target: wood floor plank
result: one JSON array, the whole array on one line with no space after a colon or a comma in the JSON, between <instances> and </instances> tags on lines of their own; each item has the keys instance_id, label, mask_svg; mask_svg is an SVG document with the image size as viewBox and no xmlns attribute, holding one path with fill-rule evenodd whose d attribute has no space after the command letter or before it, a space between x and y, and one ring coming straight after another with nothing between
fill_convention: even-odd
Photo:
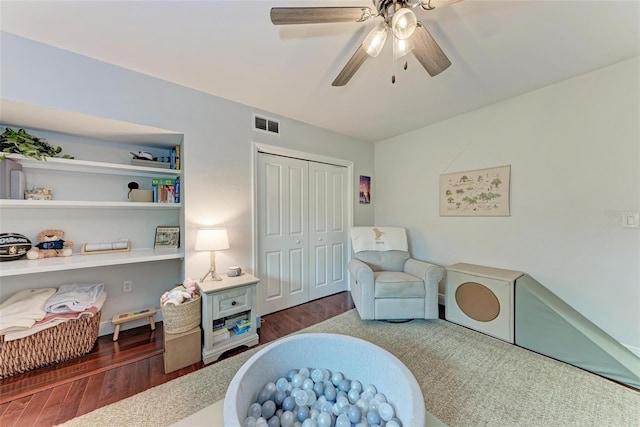
<instances>
[{"instance_id":1,"label":"wood floor plank","mask_svg":"<svg viewBox=\"0 0 640 427\"><path fill-rule=\"evenodd\" d=\"M33 396L25 408L22 414L17 421L17 425L22 426L31 426L35 425L48 399L51 394L53 389L48 389L35 394Z\"/></svg>"},{"instance_id":2,"label":"wood floor plank","mask_svg":"<svg viewBox=\"0 0 640 427\"><path fill-rule=\"evenodd\" d=\"M50 390L51 392L38 417L33 425L38 427L43 426L45 427L54 425L62 408L62 404L71 388L72 384L68 383L56 387Z\"/></svg>"},{"instance_id":3,"label":"wood floor plank","mask_svg":"<svg viewBox=\"0 0 640 427\"><path fill-rule=\"evenodd\" d=\"M9 403L9 407L5 411L2 417L0 417L0 425L4 427L8 427L15 426L18 420L23 414L26 407L27 407L33 396L27 396L15 400Z\"/></svg>"},{"instance_id":4,"label":"wood floor plank","mask_svg":"<svg viewBox=\"0 0 640 427\"><path fill-rule=\"evenodd\" d=\"M78 407L76 417L89 412L97 408L97 403L102 385L106 376L106 372L100 372L91 376L82 396Z\"/></svg>"},{"instance_id":5,"label":"wood floor plank","mask_svg":"<svg viewBox=\"0 0 640 427\"><path fill-rule=\"evenodd\" d=\"M79 408L81 401L89 382L89 377L87 377L73 382L68 393L61 405L61 408L57 418L54 422L54 425L65 422L75 417Z\"/></svg>"},{"instance_id":6,"label":"wood floor plank","mask_svg":"<svg viewBox=\"0 0 640 427\"><path fill-rule=\"evenodd\" d=\"M49 366L0 380L0 427L36 425L46 427L61 423L132 395L205 367L202 361L168 374L164 372L162 323L158 323L155 331L151 332L148 326L122 331L117 342L113 342L111 335L99 337L90 353L72 360ZM349 292L343 292L278 312L263 316L263 323L258 330L259 344L265 344L286 335L352 309L354 305ZM247 347L240 347L224 354L219 360L247 351Z\"/></svg>"}]
</instances>

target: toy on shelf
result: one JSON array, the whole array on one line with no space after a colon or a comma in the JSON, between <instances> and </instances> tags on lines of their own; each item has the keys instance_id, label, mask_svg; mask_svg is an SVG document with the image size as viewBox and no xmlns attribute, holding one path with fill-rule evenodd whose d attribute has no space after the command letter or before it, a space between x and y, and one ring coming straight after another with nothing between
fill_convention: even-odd
<instances>
[{"instance_id":1,"label":"toy on shelf","mask_svg":"<svg viewBox=\"0 0 640 427\"><path fill-rule=\"evenodd\" d=\"M72 250L73 242L63 240L65 234L63 230L57 229L49 229L43 231L38 234L38 241L40 242L27 251L27 258L32 260L50 257L67 257L72 255Z\"/></svg>"},{"instance_id":2,"label":"toy on shelf","mask_svg":"<svg viewBox=\"0 0 640 427\"><path fill-rule=\"evenodd\" d=\"M24 195L24 199L31 200L52 200L52 189L47 187L34 187L30 190L25 190Z\"/></svg>"},{"instance_id":3,"label":"toy on shelf","mask_svg":"<svg viewBox=\"0 0 640 427\"><path fill-rule=\"evenodd\" d=\"M129 252L131 249L131 242L127 239L119 239L111 241L91 242L82 244L81 253L84 254L97 254L108 253Z\"/></svg>"}]
</instances>

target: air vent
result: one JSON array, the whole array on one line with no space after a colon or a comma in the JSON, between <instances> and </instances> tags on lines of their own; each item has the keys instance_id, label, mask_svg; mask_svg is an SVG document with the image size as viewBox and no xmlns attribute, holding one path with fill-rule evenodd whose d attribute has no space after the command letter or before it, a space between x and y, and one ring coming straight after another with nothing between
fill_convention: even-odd
<instances>
[{"instance_id":1,"label":"air vent","mask_svg":"<svg viewBox=\"0 0 640 427\"><path fill-rule=\"evenodd\" d=\"M255 115L254 116L254 129L271 133L275 134L279 134L280 125L279 121L272 119Z\"/></svg>"}]
</instances>

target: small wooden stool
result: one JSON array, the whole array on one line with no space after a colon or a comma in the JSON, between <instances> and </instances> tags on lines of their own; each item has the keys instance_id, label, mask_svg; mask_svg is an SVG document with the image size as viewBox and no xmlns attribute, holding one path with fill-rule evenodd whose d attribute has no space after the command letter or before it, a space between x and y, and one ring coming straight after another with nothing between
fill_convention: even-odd
<instances>
[{"instance_id":1,"label":"small wooden stool","mask_svg":"<svg viewBox=\"0 0 640 427\"><path fill-rule=\"evenodd\" d=\"M115 328L113 336L113 341L116 341L118 338L121 324L124 323L140 319L146 317L148 317L150 325L152 331L155 330L155 324L154 317L156 313L156 307L150 307L125 313L114 315L112 319L112 324L115 325Z\"/></svg>"}]
</instances>

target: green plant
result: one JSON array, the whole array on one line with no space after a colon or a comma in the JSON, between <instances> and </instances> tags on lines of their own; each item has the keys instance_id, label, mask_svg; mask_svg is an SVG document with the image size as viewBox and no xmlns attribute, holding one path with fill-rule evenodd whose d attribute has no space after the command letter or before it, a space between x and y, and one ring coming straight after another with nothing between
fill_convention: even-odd
<instances>
[{"instance_id":1,"label":"green plant","mask_svg":"<svg viewBox=\"0 0 640 427\"><path fill-rule=\"evenodd\" d=\"M20 154L28 158L32 158L38 160L46 160L46 157L59 157L73 159L71 155L60 155L62 148L58 146L56 147L51 145L43 138L36 137L28 133L23 129L19 129L17 132L12 129L7 127L0 137L0 161L6 159L6 153Z\"/></svg>"}]
</instances>

